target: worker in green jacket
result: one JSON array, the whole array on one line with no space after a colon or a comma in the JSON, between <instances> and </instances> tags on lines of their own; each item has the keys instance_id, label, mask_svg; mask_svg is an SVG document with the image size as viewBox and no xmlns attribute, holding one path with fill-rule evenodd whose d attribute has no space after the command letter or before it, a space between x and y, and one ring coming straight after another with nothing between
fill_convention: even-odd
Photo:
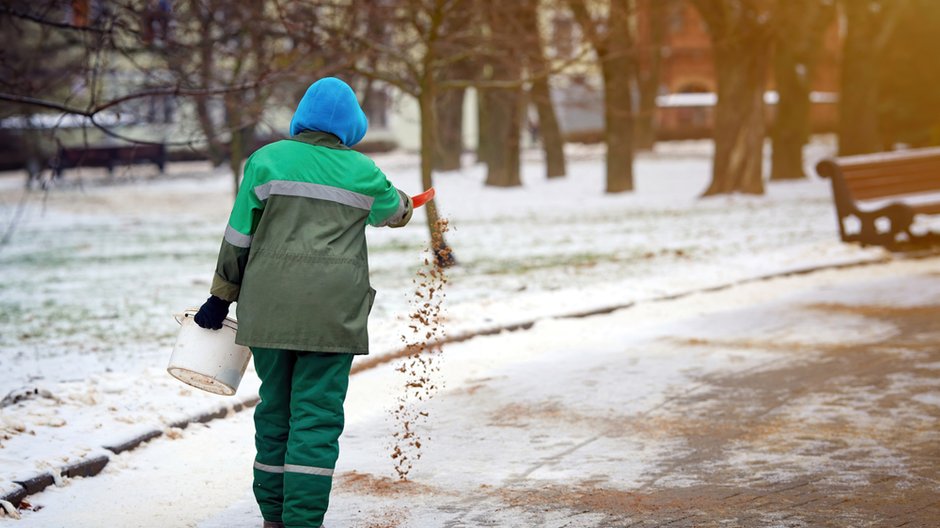
<instances>
[{"instance_id":1,"label":"worker in green jacket","mask_svg":"<svg viewBox=\"0 0 940 528\"><path fill-rule=\"evenodd\" d=\"M254 413L257 455L254 464L254 493L267 527L321 527L327 506L344 418L343 407L353 355L368 353L367 320L376 291L370 287L365 225L402 227L411 219L412 198L395 188L370 158L349 148L363 138L369 124L351 88L338 78L324 78L311 85L301 100L290 124L290 138L262 147L247 160L242 183L224 234L210 296L193 320L203 328L219 329L231 303L237 301L237 343L251 347L260 383L260 401Z\"/></svg>"}]
</instances>

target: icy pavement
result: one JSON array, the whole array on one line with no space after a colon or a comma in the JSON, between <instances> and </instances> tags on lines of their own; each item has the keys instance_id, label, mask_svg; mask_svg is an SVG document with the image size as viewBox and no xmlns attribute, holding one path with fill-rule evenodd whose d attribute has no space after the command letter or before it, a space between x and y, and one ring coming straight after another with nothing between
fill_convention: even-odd
<instances>
[{"instance_id":1,"label":"icy pavement","mask_svg":"<svg viewBox=\"0 0 940 528\"><path fill-rule=\"evenodd\" d=\"M768 280L669 301L643 303L607 315L540 322L529 330L474 339L445 348L438 381L445 387L426 405L428 438L408 482L397 481L389 455L395 425L390 412L404 379L393 362L353 376L328 527L404 527L537 526L541 527L678 526L911 526L936 527L940 512L940 257ZM76 479L28 499L39 511L27 511L17 526L177 526L253 528L261 525L250 495L250 465L253 454L250 413L242 412L230 418L191 428L115 458L102 475L84 481Z\"/></svg>"}]
</instances>

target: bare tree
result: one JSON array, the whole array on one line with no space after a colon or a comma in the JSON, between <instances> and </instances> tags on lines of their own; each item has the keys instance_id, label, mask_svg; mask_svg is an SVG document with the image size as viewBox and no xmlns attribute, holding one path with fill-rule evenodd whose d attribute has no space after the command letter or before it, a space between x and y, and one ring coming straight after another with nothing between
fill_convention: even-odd
<instances>
[{"instance_id":1,"label":"bare tree","mask_svg":"<svg viewBox=\"0 0 940 528\"><path fill-rule=\"evenodd\" d=\"M714 52L718 91L714 131L715 151L711 183L704 195L735 193L764 194L762 172L762 151L765 134L764 95L770 59L771 36L770 23L774 0L691 0L708 26Z\"/></svg>"},{"instance_id":2,"label":"bare tree","mask_svg":"<svg viewBox=\"0 0 940 528\"><path fill-rule=\"evenodd\" d=\"M913 147L926 147L940 144L940 90L936 90L940 82L940 70L932 60L940 28L940 4L933 0L905 0L891 3L891 24L895 28L881 44L876 64L879 80L879 127L883 148L890 148L899 143L907 144Z\"/></svg>"},{"instance_id":3,"label":"bare tree","mask_svg":"<svg viewBox=\"0 0 940 528\"><path fill-rule=\"evenodd\" d=\"M461 166L461 158L465 147L463 139L464 115L464 104L468 88L463 86L457 86L450 89L439 91L436 96L436 146L433 152L432 169L442 171L458 170ZM445 20L442 34L454 34L453 45L455 49L470 49L478 45L474 42L483 36L478 32L470 32L461 27L468 21L476 18L472 10L476 8L476 2L460 2L454 6L454 13ZM441 69L440 80L455 81L474 79L480 77L482 64L479 57L468 54L457 59Z\"/></svg>"},{"instance_id":4,"label":"bare tree","mask_svg":"<svg viewBox=\"0 0 940 528\"><path fill-rule=\"evenodd\" d=\"M425 189L433 186L432 164L437 143L435 136L437 125L438 94L446 90L473 85L471 80L444 80L444 73L451 66L472 57L474 50L466 50L465 43L472 40L477 30L472 22L465 20L453 24L454 17L463 17L475 11L467 9L464 3L472 0L386 0L355 4L354 9L341 9L324 18L332 21L333 25L326 28L329 33L342 36L342 40L334 43L356 60L351 61L350 69L357 74L383 82L416 99L420 117L420 147L421 183ZM456 263L454 254L441 233L440 217L435 202L431 200L425 207L428 227L432 240L439 241L433 249L439 265L450 266ZM387 27L394 28L386 39L374 39L367 31L369 19L383 20Z\"/></svg>"},{"instance_id":5,"label":"bare tree","mask_svg":"<svg viewBox=\"0 0 940 528\"><path fill-rule=\"evenodd\" d=\"M521 186L520 169L521 134L525 118L525 101L522 83L525 50L531 43L531 36L523 32L523 13L527 6L522 2L506 2L499 0L482 0L480 8L488 35L483 39L491 46L482 51L486 52L484 80L494 82L496 86L483 88L481 92L480 109L486 117L481 126L481 140L488 143L482 150L487 167L486 185L504 187ZM506 83L502 87L497 83Z\"/></svg>"},{"instance_id":6,"label":"bare tree","mask_svg":"<svg viewBox=\"0 0 940 528\"><path fill-rule=\"evenodd\" d=\"M319 51L319 43L311 40L316 31L310 31L300 46L290 38L291 20L304 20L307 24L316 23L320 3L282 5L275 0L241 3L233 3L220 0L189 0L178 3L174 18L176 22L162 54L175 83L181 86L205 90L212 85L245 86L245 90L232 90L219 95L202 95L194 98L195 113L205 138L210 159L216 164L227 158L233 175L236 194L244 160L253 147L255 134L272 97L278 89L287 101L293 98L286 95L292 89L301 89L309 79L328 73L331 69L323 65L329 56Z\"/></svg>"},{"instance_id":7,"label":"bare tree","mask_svg":"<svg viewBox=\"0 0 940 528\"><path fill-rule=\"evenodd\" d=\"M594 16L585 0L568 0L569 7L597 55L603 77L604 100L605 141L607 149L606 178L606 192L613 193L633 190L633 158L634 142L631 80L635 66L633 54L633 40L630 29L630 2L626 0L607 0L605 13Z\"/></svg>"},{"instance_id":8,"label":"bare tree","mask_svg":"<svg viewBox=\"0 0 940 528\"><path fill-rule=\"evenodd\" d=\"M835 0L791 0L777 3L773 16L774 24L774 50L773 69L778 98L774 123L771 133L772 146L771 180L787 180L805 178L802 150L810 136L810 94L813 75L822 51L823 34L833 21L835 14Z\"/></svg>"},{"instance_id":9,"label":"bare tree","mask_svg":"<svg viewBox=\"0 0 940 528\"><path fill-rule=\"evenodd\" d=\"M83 82L88 58L75 50L86 42L95 43L101 39L104 32L85 26L76 25L69 21L65 10L59 5L20 1L12 1L0 6L0 79L0 97L9 102L0 109L0 118L19 117L22 124L16 132L4 132L1 152L25 162L28 186L39 175L48 159L53 156L54 138L51 133L34 123L46 108L31 101L55 100L68 101L79 96L70 89Z\"/></svg>"},{"instance_id":10,"label":"bare tree","mask_svg":"<svg viewBox=\"0 0 940 528\"><path fill-rule=\"evenodd\" d=\"M467 88L455 88L438 93L436 103L436 113L437 117L435 138L436 144L433 152L432 169L439 171L453 171L461 168L461 160L465 147L463 136L464 117L463 112ZM471 76L464 73L466 70L456 69L445 74L445 78L460 79L465 79Z\"/></svg>"},{"instance_id":11,"label":"bare tree","mask_svg":"<svg viewBox=\"0 0 940 528\"><path fill-rule=\"evenodd\" d=\"M669 12L677 6L677 0L637 0L637 14L643 13L645 16L637 22L638 42L636 48L638 63L635 69L636 83L639 93L639 107L636 114L635 139L635 147L640 150L651 150L656 142L656 125L655 120L657 108L656 101L660 86L667 18Z\"/></svg>"},{"instance_id":12,"label":"bare tree","mask_svg":"<svg viewBox=\"0 0 940 528\"><path fill-rule=\"evenodd\" d=\"M289 87L295 69L301 67L308 76L312 70L309 55L286 46L283 11L274 0L241 5L215 0L190 0L178 2L171 13L152 3L135 0L95 3L76 1L67 6L53 0L8 3L0 8L1 23L12 26L30 26L45 36L43 43L61 42L63 50L52 59L44 46L7 47L15 51L0 56L0 63L16 71L16 62L37 65L57 75L50 75L58 89L35 90L35 76L15 76L0 88L0 100L16 103L20 115L38 111L81 116L102 133L130 143L162 143L175 146L208 145L210 155L217 163L228 157L232 166L236 190L243 160L267 101L276 86ZM175 137L162 140L128 133L106 115L139 116L146 102L155 98L192 103L203 134L196 137ZM69 57L75 67L59 69L60 57Z\"/></svg>"},{"instance_id":13,"label":"bare tree","mask_svg":"<svg viewBox=\"0 0 940 528\"><path fill-rule=\"evenodd\" d=\"M838 130L840 155L848 155L875 152L882 149L878 119L878 72L874 64L886 42L897 27L899 8L907 3L903 0L890 1L884 0L842 0L841 5L845 14L846 30L842 60Z\"/></svg>"},{"instance_id":14,"label":"bare tree","mask_svg":"<svg viewBox=\"0 0 940 528\"><path fill-rule=\"evenodd\" d=\"M539 25L540 0L525 0L520 8L522 34L526 35L523 51L527 70L533 79L529 91L529 97L537 112L538 118L537 131L542 143L545 156L547 179L566 175L566 165L564 153L564 141L551 97L551 76L546 73L551 69L545 57Z\"/></svg>"}]
</instances>

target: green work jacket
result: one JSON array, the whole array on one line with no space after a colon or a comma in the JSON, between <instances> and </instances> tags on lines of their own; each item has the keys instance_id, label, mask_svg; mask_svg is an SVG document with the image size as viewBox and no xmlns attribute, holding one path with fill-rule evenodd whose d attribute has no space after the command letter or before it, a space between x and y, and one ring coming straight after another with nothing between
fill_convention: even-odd
<instances>
[{"instance_id":1,"label":"green work jacket","mask_svg":"<svg viewBox=\"0 0 940 528\"><path fill-rule=\"evenodd\" d=\"M292 350L368 354L367 320L376 292L370 287L365 225L382 226L407 214L408 203L369 157L345 147L336 136L319 132L303 132L287 140L282 140L259 149L247 161L242 182L222 241L217 267L210 293L237 304L238 329L236 343L248 346Z\"/></svg>"}]
</instances>

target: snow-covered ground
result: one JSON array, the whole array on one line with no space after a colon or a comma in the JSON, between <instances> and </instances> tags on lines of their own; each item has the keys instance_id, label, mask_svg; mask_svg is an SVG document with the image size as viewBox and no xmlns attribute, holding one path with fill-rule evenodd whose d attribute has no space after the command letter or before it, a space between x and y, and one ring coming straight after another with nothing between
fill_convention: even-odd
<instances>
[{"instance_id":1,"label":"snow-covered ground","mask_svg":"<svg viewBox=\"0 0 940 528\"><path fill-rule=\"evenodd\" d=\"M5 227L18 218L10 243L0 248L0 396L20 396L20 401L0 406L0 496L11 488L11 483L89 456L149 429L164 429L176 420L253 397L258 382L250 372L234 400L198 393L171 379L164 371L177 328L171 314L204 301L231 201L230 175L193 164L177 164L167 178L104 186L87 179L84 186L66 185L20 200L21 178L0 178L0 220ZM660 144L655 152L641 155L636 164L636 193L604 196L602 155L593 147L572 147L567 178L547 182L535 155L524 164L523 187L516 189L485 188L482 166L437 175L438 206L454 227L448 238L461 265L449 273L446 328L450 335L707 288L776 272L839 262L884 259L884 252L839 243L827 181L770 184L766 196L698 199L709 178L711 146L707 141ZM372 281L379 293L370 324L373 355L394 352L407 325L409 292L428 237L420 213L405 230L369 230ZM420 191L416 157L396 152L375 159L395 183L407 191ZM807 147L808 165L833 151L830 143L820 142ZM118 179L140 178L148 167L120 170Z\"/></svg>"},{"instance_id":2,"label":"snow-covered ground","mask_svg":"<svg viewBox=\"0 0 940 528\"><path fill-rule=\"evenodd\" d=\"M446 347L437 381L446 387L423 407L429 413L422 456L406 482L397 482L389 454L392 435L398 428L389 411L404 379L391 365L353 375L347 403L347 420L327 527L522 526L559 527L654 526L862 526L893 516L891 527L906 521L918 526L937 511L936 446L940 436L940 350L935 346L940 335L940 259L932 258L764 281L584 318L542 321L527 331L478 338ZM254 528L262 523L250 492L253 430L250 413L243 412L227 419L196 426L115 458L102 475L86 481L76 479L28 499L41 510L25 512L19 527L192 526L203 528ZM819 506L829 500L839 503L831 512Z\"/></svg>"}]
</instances>

